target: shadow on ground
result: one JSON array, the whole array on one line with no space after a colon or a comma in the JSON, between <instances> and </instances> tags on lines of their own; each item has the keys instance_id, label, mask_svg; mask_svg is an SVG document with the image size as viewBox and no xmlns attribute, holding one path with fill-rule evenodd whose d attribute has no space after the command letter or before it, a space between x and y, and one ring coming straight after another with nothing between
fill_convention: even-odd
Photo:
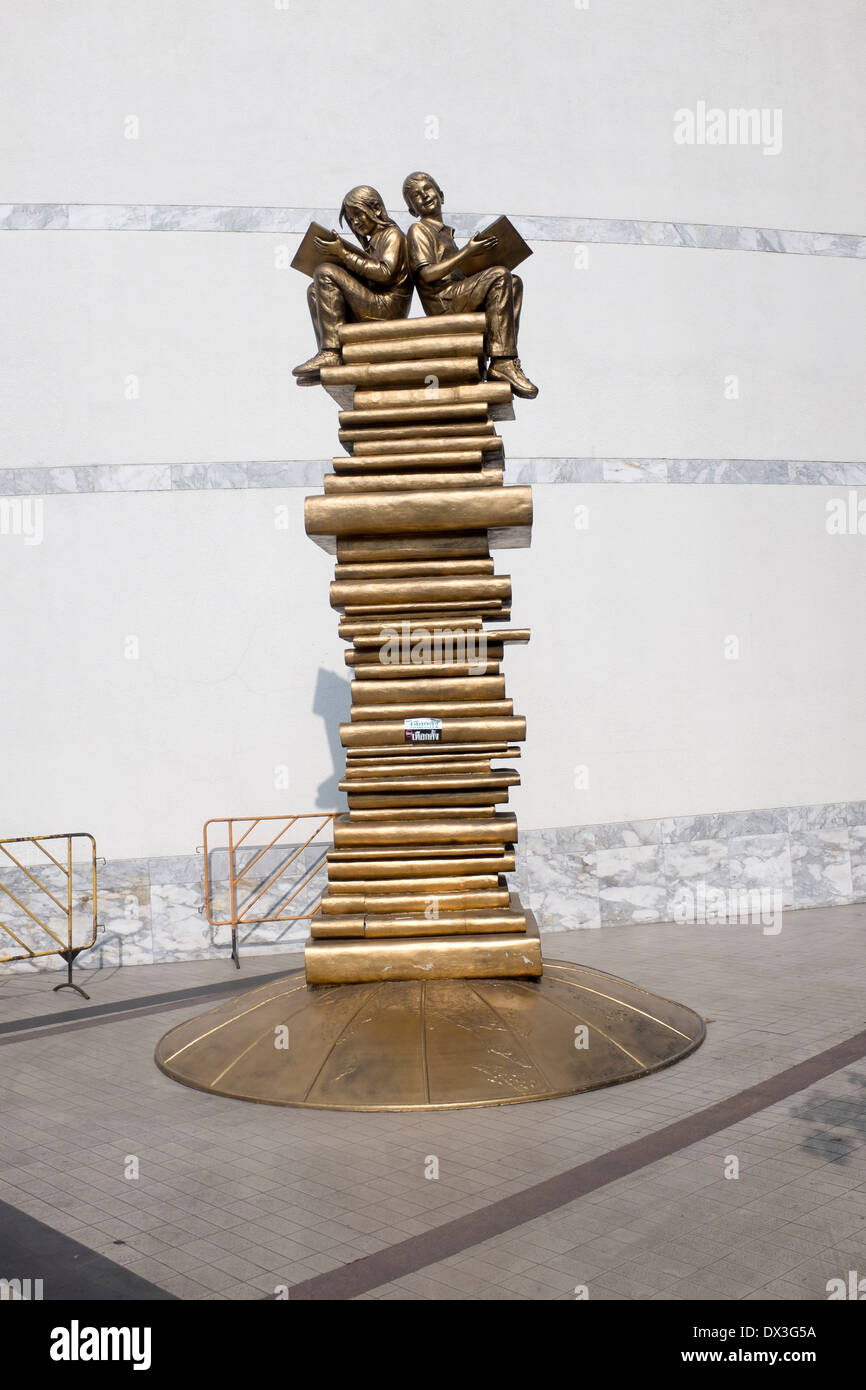
<instances>
[{"instance_id":1,"label":"shadow on ground","mask_svg":"<svg viewBox=\"0 0 866 1390\"><path fill-rule=\"evenodd\" d=\"M846 1074L846 1080L860 1092L848 1098L817 1094L792 1112L794 1117L814 1127L801 1144L804 1151L814 1156L844 1164L852 1153L866 1140L866 1077L854 1073Z\"/></svg>"}]
</instances>

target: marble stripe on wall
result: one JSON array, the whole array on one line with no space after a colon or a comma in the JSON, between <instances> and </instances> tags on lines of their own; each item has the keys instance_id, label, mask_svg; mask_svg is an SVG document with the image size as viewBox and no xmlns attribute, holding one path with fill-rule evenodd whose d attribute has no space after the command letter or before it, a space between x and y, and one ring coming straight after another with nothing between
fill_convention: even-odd
<instances>
[{"instance_id":1,"label":"marble stripe on wall","mask_svg":"<svg viewBox=\"0 0 866 1390\"><path fill-rule=\"evenodd\" d=\"M866 901L866 801L702 815L528 831L517 849L525 900L547 930L678 920L677 912L716 903L735 916L760 902L765 908L796 909Z\"/></svg>"},{"instance_id":2,"label":"marble stripe on wall","mask_svg":"<svg viewBox=\"0 0 866 1390\"><path fill-rule=\"evenodd\" d=\"M688 459L604 458L513 458L505 462L505 483L535 484L550 483L665 483L866 486L866 462L846 461Z\"/></svg>"},{"instance_id":3,"label":"marble stripe on wall","mask_svg":"<svg viewBox=\"0 0 866 1390\"><path fill-rule=\"evenodd\" d=\"M514 214L511 219L526 240L590 244L615 244L858 258L866 258L866 237L852 234L675 222ZM278 208L231 206L100 204L56 204L0 204L0 230L244 232L301 235L312 220L328 225L336 224L336 208ZM469 236L499 215L494 213L448 213L459 236ZM400 224L408 224L405 209L393 209L392 214Z\"/></svg>"},{"instance_id":4,"label":"marble stripe on wall","mask_svg":"<svg viewBox=\"0 0 866 1390\"><path fill-rule=\"evenodd\" d=\"M301 460L32 467L0 469L0 496L38 496L89 493L288 488L318 488L332 465L326 459ZM827 461L552 458L512 459L505 462L505 484L642 483L866 486L866 462L833 462Z\"/></svg>"},{"instance_id":5,"label":"marble stripe on wall","mask_svg":"<svg viewBox=\"0 0 866 1390\"><path fill-rule=\"evenodd\" d=\"M533 830L524 833L517 847L517 867L510 884L535 914L543 931L590 929L628 924L676 921L684 906L694 908L698 926L712 927L709 910L718 902L737 921L776 933L771 918L786 910L866 902L866 801L861 801ZM111 861L99 869L99 933L96 946L81 959L89 968L230 956L230 929L210 926L203 912L203 862L199 854ZM241 956L299 949L308 934L308 921L257 924L241 929ZM300 877L322 860L324 845L311 845L297 861ZM59 969L59 959L53 957L6 966L10 970ZM220 862L214 859L210 873L217 879L213 902L221 903ZM256 871L266 880L277 861L264 856ZM302 904L312 909L322 882L315 880ZM14 891L23 895L27 885L18 883ZM756 924L744 912L759 913Z\"/></svg>"}]
</instances>

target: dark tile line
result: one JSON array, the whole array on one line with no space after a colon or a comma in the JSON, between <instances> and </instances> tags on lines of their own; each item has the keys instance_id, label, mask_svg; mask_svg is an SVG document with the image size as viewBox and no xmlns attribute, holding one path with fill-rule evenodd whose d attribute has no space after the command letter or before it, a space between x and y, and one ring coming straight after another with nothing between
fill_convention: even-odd
<instances>
[{"instance_id":1,"label":"dark tile line","mask_svg":"<svg viewBox=\"0 0 866 1390\"><path fill-rule=\"evenodd\" d=\"M866 1029L839 1044L696 1113L483 1208L336 1269L291 1286L290 1298L294 1300L347 1300L431 1265L555 1210L572 1201L726 1129L866 1056Z\"/></svg>"},{"instance_id":2,"label":"dark tile line","mask_svg":"<svg viewBox=\"0 0 866 1390\"><path fill-rule=\"evenodd\" d=\"M86 1006L72 1012L67 1010L8 1021L0 1023L0 1046L5 1036L42 1029L52 1032L69 1031L69 1025L94 1024L110 1020L113 1016L158 1011L198 1000L249 990L272 981L280 972L279 968L272 972L246 977L234 971L231 979L185 989ZM286 965L285 974L290 973L299 967Z\"/></svg>"},{"instance_id":3,"label":"dark tile line","mask_svg":"<svg viewBox=\"0 0 866 1390\"><path fill-rule=\"evenodd\" d=\"M175 1295L161 1288L108 1258L5 1202L0 1201L0 1279L42 1279L44 1300L104 1301L131 1300L162 1301L178 1301Z\"/></svg>"}]
</instances>

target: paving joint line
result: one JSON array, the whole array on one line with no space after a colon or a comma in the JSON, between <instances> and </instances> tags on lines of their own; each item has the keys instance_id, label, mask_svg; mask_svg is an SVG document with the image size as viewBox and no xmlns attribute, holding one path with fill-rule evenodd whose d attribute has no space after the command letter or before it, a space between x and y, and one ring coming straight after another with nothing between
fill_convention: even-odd
<instances>
[{"instance_id":1,"label":"paving joint line","mask_svg":"<svg viewBox=\"0 0 866 1390\"><path fill-rule=\"evenodd\" d=\"M482 1208L351 1263L291 1286L288 1297L295 1301L348 1300L469 1249L485 1241L548 1214L589 1193L632 1174L731 1126L789 1097L866 1056L866 1029L842 1042L695 1113Z\"/></svg>"}]
</instances>

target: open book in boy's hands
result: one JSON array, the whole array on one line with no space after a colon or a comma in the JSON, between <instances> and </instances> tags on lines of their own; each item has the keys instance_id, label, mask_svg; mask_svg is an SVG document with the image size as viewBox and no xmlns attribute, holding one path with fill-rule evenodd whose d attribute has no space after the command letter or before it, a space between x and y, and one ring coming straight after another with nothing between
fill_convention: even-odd
<instances>
[{"instance_id":1,"label":"open book in boy's hands","mask_svg":"<svg viewBox=\"0 0 866 1390\"><path fill-rule=\"evenodd\" d=\"M504 215L499 217L479 234L485 238L494 237L497 243L492 248L480 251L464 262L462 269L468 275L495 265L502 266L511 271L531 255L532 251L508 218Z\"/></svg>"}]
</instances>

